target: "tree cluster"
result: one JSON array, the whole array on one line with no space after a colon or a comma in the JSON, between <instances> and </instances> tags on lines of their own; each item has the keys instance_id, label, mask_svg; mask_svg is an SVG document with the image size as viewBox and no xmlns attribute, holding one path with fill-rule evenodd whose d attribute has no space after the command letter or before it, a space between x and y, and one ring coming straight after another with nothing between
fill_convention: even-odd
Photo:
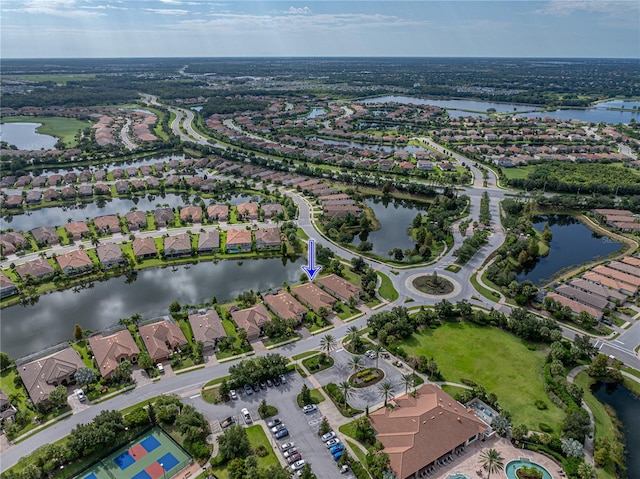
<instances>
[{"instance_id":1,"label":"tree cluster","mask_svg":"<svg viewBox=\"0 0 640 479\"><path fill-rule=\"evenodd\" d=\"M243 360L229 368L230 377L230 382L235 388L239 388L247 384L253 384L270 379L278 375L286 373L287 360L279 354L274 353L259 357Z\"/></svg>"}]
</instances>

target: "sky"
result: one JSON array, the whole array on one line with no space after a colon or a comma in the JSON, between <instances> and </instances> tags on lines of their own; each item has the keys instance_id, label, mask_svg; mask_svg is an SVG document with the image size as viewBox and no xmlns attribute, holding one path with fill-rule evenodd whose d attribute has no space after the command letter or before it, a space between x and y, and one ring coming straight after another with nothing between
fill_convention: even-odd
<instances>
[{"instance_id":1,"label":"sky","mask_svg":"<svg viewBox=\"0 0 640 479\"><path fill-rule=\"evenodd\" d=\"M414 57L525 57L640 58L640 0L548 0L544 1L512 0L485 1L481 0L390 0L294 1L258 0L247 1L185 0L0 0L0 58L239 57L329 57L333 56Z\"/></svg>"}]
</instances>

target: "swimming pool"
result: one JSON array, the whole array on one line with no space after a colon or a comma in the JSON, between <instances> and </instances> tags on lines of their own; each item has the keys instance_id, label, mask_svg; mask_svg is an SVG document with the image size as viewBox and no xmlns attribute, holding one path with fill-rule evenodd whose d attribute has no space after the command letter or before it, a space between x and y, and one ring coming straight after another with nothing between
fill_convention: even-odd
<instances>
[{"instance_id":1,"label":"swimming pool","mask_svg":"<svg viewBox=\"0 0 640 479\"><path fill-rule=\"evenodd\" d=\"M537 464L526 459L522 459L518 460L510 461L505 468L505 473L509 479L517 479L516 470L524 466L529 467L534 467L542 472L543 476L542 475L543 479L552 479L552 477L548 471L543 467Z\"/></svg>"},{"instance_id":2,"label":"swimming pool","mask_svg":"<svg viewBox=\"0 0 640 479\"><path fill-rule=\"evenodd\" d=\"M466 475L458 473L455 473L457 474L447 476L447 479L468 479Z\"/></svg>"}]
</instances>

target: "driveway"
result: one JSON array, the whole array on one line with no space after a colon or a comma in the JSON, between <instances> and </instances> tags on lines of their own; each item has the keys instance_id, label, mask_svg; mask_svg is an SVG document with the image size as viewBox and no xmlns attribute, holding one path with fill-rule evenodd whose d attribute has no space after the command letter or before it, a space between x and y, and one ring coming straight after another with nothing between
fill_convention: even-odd
<instances>
[{"instance_id":1,"label":"driveway","mask_svg":"<svg viewBox=\"0 0 640 479\"><path fill-rule=\"evenodd\" d=\"M86 399L82 402L79 400L76 394L72 392L68 397L67 401L72 410L72 414L75 414L89 408L92 404Z\"/></svg>"}]
</instances>

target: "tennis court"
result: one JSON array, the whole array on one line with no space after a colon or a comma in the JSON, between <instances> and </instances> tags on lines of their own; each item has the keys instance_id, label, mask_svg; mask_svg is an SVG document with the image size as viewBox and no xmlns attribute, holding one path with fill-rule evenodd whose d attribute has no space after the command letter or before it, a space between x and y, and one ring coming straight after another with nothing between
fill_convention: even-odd
<instances>
[{"instance_id":1,"label":"tennis court","mask_svg":"<svg viewBox=\"0 0 640 479\"><path fill-rule=\"evenodd\" d=\"M177 444L161 428L155 427L92 466L76 477L76 479L168 479L190 464L191 460L190 456Z\"/></svg>"}]
</instances>

